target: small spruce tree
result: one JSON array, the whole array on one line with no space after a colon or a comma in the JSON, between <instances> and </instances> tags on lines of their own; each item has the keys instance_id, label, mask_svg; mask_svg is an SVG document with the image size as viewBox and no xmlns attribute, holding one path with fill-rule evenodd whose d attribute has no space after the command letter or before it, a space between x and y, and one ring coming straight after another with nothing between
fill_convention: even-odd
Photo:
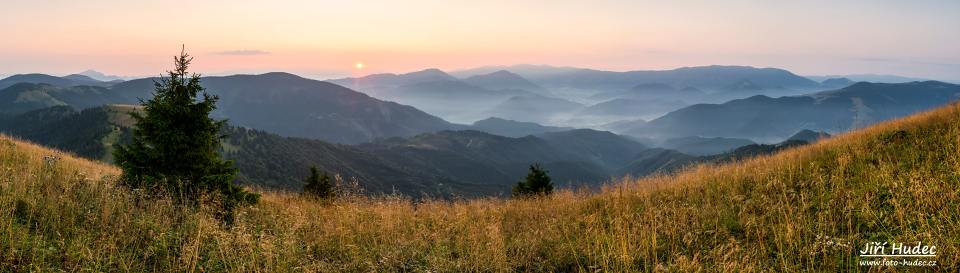
<instances>
[{"instance_id":1,"label":"small spruce tree","mask_svg":"<svg viewBox=\"0 0 960 273\"><path fill-rule=\"evenodd\" d=\"M518 182L513 189L513 196L520 197L536 195L548 195L552 193L553 185L547 171L542 168L539 164L534 164L530 166L530 171L524 180Z\"/></svg>"},{"instance_id":2,"label":"small spruce tree","mask_svg":"<svg viewBox=\"0 0 960 273\"><path fill-rule=\"evenodd\" d=\"M155 90L151 99L146 101L140 100L144 110L130 114L136 121L131 144L119 146L114 155L117 163L123 171L120 182L131 188L143 190L153 196L168 195L179 203L198 205L204 201L214 202L219 208L217 216L227 224L232 224L235 207L255 203L260 196L247 192L232 183L236 172L231 161L224 161L217 152L222 138L221 131L226 122L212 119L208 116L216 107L217 97L208 94L200 84L200 75L187 72L192 58L183 51L175 60L175 69L155 83Z\"/></svg>"},{"instance_id":3,"label":"small spruce tree","mask_svg":"<svg viewBox=\"0 0 960 273\"><path fill-rule=\"evenodd\" d=\"M328 200L333 198L335 194L333 184L331 178L327 172L325 172L321 175L316 167L310 167L310 176L306 179L304 187L304 194L316 198Z\"/></svg>"}]
</instances>

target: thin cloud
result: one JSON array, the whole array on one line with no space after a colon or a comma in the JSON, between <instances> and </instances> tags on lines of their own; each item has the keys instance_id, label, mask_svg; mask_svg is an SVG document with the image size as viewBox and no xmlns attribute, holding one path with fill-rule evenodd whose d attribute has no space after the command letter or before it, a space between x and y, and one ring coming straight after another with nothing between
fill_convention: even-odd
<instances>
[{"instance_id":1,"label":"thin cloud","mask_svg":"<svg viewBox=\"0 0 960 273\"><path fill-rule=\"evenodd\" d=\"M226 51L214 52L215 54L220 55L241 56L265 55L270 54L270 52L259 50L230 50Z\"/></svg>"}]
</instances>

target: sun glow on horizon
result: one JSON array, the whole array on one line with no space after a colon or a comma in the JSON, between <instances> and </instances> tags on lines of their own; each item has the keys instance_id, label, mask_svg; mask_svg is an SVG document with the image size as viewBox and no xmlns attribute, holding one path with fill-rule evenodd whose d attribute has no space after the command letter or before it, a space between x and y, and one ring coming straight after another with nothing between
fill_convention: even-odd
<instances>
[{"instance_id":1,"label":"sun glow on horizon","mask_svg":"<svg viewBox=\"0 0 960 273\"><path fill-rule=\"evenodd\" d=\"M960 8L960 1L942 0L895 1L853 0L766 1L762 0L722 1L697 0L664 2L645 0L559 1L451 1L429 0L397 1L238 1L216 0L191 3L175 21L170 19L162 1L101 1L4 1L0 25L15 26L0 29L0 74L50 73L67 75L91 68L126 76L149 76L168 67L170 56L184 44L196 59L196 70L210 74L286 71L306 74L341 75L376 73L400 73L431 68L454 70L497 65L540 64L617 71L660 69L719 64L782 68L805 75L888 74L954 81L960 70L960 36L952 35L960 24L955 15ZM164 25L180 30L173 33L155 33L142 31ZM376 61L372 67L360 60Z\"/></svg>"}]
</instances>

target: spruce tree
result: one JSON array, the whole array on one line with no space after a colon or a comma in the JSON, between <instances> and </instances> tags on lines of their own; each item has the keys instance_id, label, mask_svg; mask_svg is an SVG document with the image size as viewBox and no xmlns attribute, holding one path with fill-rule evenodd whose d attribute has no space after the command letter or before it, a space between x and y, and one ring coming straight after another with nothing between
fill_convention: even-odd
<instances>
[{"instance_id":1,"label":"spruce tree","mask_svg":"<svg viewBox=\"0 0 960 273\"><path fill-rule=\"evenodd\" d=\"M218 216L228 224L232 223L234 209L240 205L256 203L258 196L244 191L232 182L237 171L230 161L223 160L217 152L222 138L221 131L227 121L218 121L208 117L216 107L217 97L206 93L200 83L200 75L187 72L192 58L183 51L175 58L175 69L154 83L155 90L151 99L144 102L141 98L142 111L130 114L136 121L131 144L119 146L115 153L116 161L123 171L121 182L130 187L142 190L154 196L167 195L179 202L196 205L204 201L214 202L220 208Z\"/></svg>"},{"instance_id":2,"label":"spruce tree","mask_svg":"<svg viewBox=\"0 0 960 273\"><path fill-rule=\"evenodd\" d=\"M306 179L304 187L304 193L309 196L321 199L332 199L335 195L331 177L325 172L321 175L316 167L310 167L310 176Z\"/></svg>"},{"instance_id":3,"label":"spruce tree","mask_svg":"<svg viewBox=\"0 0 960 273\"><path fill-rule=\"evenodd\" d=\"M513 189L513 195L519 197L535 195L548 195L552 193L553 185L547 171L542 168L539 164L534 164L530 166L528 175L526 176L524 180L518 182Z\"/></svg>"}]
</instances>

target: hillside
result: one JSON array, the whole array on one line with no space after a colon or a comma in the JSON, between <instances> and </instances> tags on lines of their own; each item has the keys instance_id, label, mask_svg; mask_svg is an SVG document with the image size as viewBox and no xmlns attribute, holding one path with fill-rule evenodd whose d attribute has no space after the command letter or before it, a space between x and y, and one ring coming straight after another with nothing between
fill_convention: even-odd
<instances>
[{"instance_id":1,"label":"hillside","mask_svg":"<svg viewBox=\"0 0 960 273\"><path fill-rule=\"evenodd\" d=\"M230 120L233 124L267 131L285 136L320 139L330 142L352 144L365 142L381 137L408 136L451 128L452 125L441 119L409 106L373 98L359 92L330 83L303 78L292 74L278 72L258 75L238 75L219 77L204 77L202 83L209 93L220 96L216 115ZM152 80L135 80L118 84L113 89L120 93L151 92Z\"/></svg>"},{"instance_id":2,"label":"hillside","mask_svg":"<svg viewBox=\"0 0 960 273\"><path fill-rule=\"evenodd\" d=\"M42 84L19 83L3 89L0 91L0 114L12 115L19 114L32 110L56 106L66 105L66 103L50 95L47 90L51 90L53 86Z\"/></svg>"},{"instance_id":3,"label":"hillside","mask_svg":"<svg viewBox=\"0 0 960 273\"><path fill-rule=\"evenodd\" d=\"M448 179L452 181L461 181L482 186L483 191L479 195L508 194L508 190L517 180L525 175L530 164L541 163L546 169L551 170L557 184L567 186L597 185L609 177L603 164L579 152L576 147L557 145L553 142L534 136L512 138L494 135L476 131L442 131L435 133L424 134L409 138L394 138L358 146L362 150L382 157L387 161L396 163L401 169L414 170L424 175Z\"/></svg>"},{"instance_id":4,"label":"hillside","mask_svg":"<svg viewBox=\"0 0 960 273\"><path fill-rule=\"evenodd\" d=\"M222 132L226 136L221 152L224 157L234 161L239 171L236 182L246 185L277 190L301 190L302 181L310 167L315 166L323 170L338 174L348 179L358 179L366 190L372 193L389 193L395 191L412 196L443 196L475 194L490 194L506 189L503 185L481 187L477 185L468 185L459 181L422 174L423 170L401 169L399 165L386 160L382 156L369 153L351 146L334 144L317 140L283 137L259 130L228 126ZM114 143L130 141L132 121L128 114L135 106L123 105L111 105L77 111L67 106L61 106L31 111L17 116L0 118L0 132L74 153L82 157L110 162Z\"/></svg>"},{"instance_id":5,"label":"hillside","mask_svg":"<svg viewBox=\"0 0 960 273\"><path fill-rule=\"evenodd\" d=\"M214 113L218 118L230 120L233 124L267 131L285 136L321 139L329 142L353 144L370 141L377 138L415 135L421 133L455 128L456 126L410 106L379 100L338 85L304 78L289 73L268 73L259 75L238 75L218 77L203 77L202 84L209 93L219 96L218 109ZM18 114L57 105L67 105L77 109L85 109L110 104L137 104L140 98L149 99L152 95L155 77L117 83L108 87L80 85L76 86L57 86L45 83L18 82L0 91L0 114ZM13 76L3 81L29 80L19 76ZM52 78L61 79L57 77L47 76L42 79Z\"/></svg>"},{"instance_id":6,"label":"hillside","mask_svg":"<svg viewBox=\"0 0 960 273\"><path fill-rule=\"evenodd\" d=\"M549 132L553 132L564 131L574 129L567 127L563 127L545 126L531 122L521 122L512 120L508 120L496 117L492 117L474 122L469 128L473 130L486 132L492 134L510 137L521 137L529 135L534 135Z\"/></svg>"},{"instance_id":7,"label":"hillside","mask_svg":"<svg viewBox=\"0 0 960 273\"><path fill-rule=\"evenodd\" d=\"M514 138L473 131L447 131L423 134L407 138L392 138L361 145L344 145L309 139L285 137L263 131L228 125L222 132L226 137L220 151L226 159L233 160L239 171L236 182L245 185L275 190L299 191L310 167L338 174L347 179L355 179L368 193L379 194L396 192L417 198L430 197L438 198L491 196L508 193L512 183L525 174L528 165L539 162L553 171L556 184L573 186L596 185L606 180L635 154L646 147L629 139L607 132L558 128L558 132L535 136ZM135 106L111 105L77 111L67 106L61 106L31 111L17 116L0 117L0 132L75 153L86 158L111 162L113 144L130 141L132 121L128 114Z\"/></svg>"},{"instance_id":8,"label":"hillside","mask_svg":"<svg viewBox=\"0 0 960 273\"><path fill-rule=\"evenodd\" d=\"M631 158L644 150L649 149L646 146L626 137L609 132L586 129L571 130L558 132L548 132L536 136L548 142L558 150L566 151L585 159L592 163L603 167L610 171L617 169L630 162Z\"/></svg>"},{"instance_id":9,"label":"hillside","mask_svg":"<svg viewBox=\"0 0 960 273\"><path fill-rule=\"evenodd\" d=\"M953 105L819 141L815 144L729 164L692 167L677 175L622 181L597 193L562 191L547 198L520 200L485 199L454 201L426 201L414 204L400 197L340 200L328 207L288 193L265 192L261 204L242 210L233 229L221 228L208 210L180 210L167 201L149 202L115 185L116 168L63 155L59 161L42 159L57 152L0 136L0 267L17 271L41 268L58 271L605 271L831 271L860 271L856 250L871 241L917 242L937 247L938 271L955 272L960 264L960 225L960 191L960 105Z\"/></svg>"},{"instance_id":10,"label":"hillside","mask_svg":"<svg viewBox=\"0 0 960 273\"><path fill-rule=\"evenodd\" d=\"M71 152L89 159L107 159L109 148L103 143L111 137L115 138L123 133L111 122L108 108L93 108L78 112L68 106L58 106L40 110L36 110L12 117L6 117L0 116L0 133L12 135L51 147Z\"/></svg>"}]
</instances>

